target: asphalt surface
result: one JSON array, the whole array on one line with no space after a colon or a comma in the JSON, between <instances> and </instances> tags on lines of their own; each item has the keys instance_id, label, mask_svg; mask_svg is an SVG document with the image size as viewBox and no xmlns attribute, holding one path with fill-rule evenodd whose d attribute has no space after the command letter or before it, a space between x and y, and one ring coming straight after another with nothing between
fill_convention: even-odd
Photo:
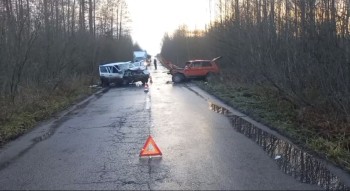
<instances>
[{"instance_id":1,"label":"asphalt surface","mask_svg":"<svg viewBox=\"0 0 350 191\"><path fill-rule=\"evenodd\" d=\"M131 86L127 87L112 87L107 91L94 95L49 121L42 123L34 130L3 147L0 151L0 189L133 189L152 190L175 189L210 190L235 189L243 190L250 189L291 189L295 190L316 189L322 189L314 185L302 183L279 170L275 161L268 156L259 146L242 134L235 131L227 117L209 109L208 100L219 104L223 104L191 83L177 85L171 83L171 76L166 73L166 69L158 64L158 70L150 69L153 83L149 86L149 92L144 92L144 87ZM146 140L151 134L163 154L162 158L140 159L139 154Z\"/></svg>"}]
</instances>

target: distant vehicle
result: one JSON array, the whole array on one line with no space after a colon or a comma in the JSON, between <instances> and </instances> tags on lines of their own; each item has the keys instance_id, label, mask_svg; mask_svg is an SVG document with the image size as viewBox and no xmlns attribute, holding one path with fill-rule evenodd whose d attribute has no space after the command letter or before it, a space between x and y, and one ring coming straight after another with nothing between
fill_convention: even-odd
<instances>
[{"instance_id":1,"label":"distant vehicle","mask_svg":"<svg viewBox=\"0 0 350 191\"><path fill-rule=\"evenodd\" d=\"M147 52L145 51L134 51L133 54L133 62L137 62L144 61L146 62L147 60Z\"/></svg>"},{"instance_id":2,"label":"distant vehicle","mask_svg":"<svg viewBox=\"0 0 350 191\"><path fill-rule=\"evenodd\" d=\"M125 70L129 69L131 62L115 62L117 63L112 63L100 65L99 68L99 73L102 86L109 86L111 82L112 83L119 85L123 83L123 78Z\"/></svg>"},{"instance_id":3,"label":"distant vehicle","mask_svg":"<svg viewBox=\"0 0 350 191\"><path fill-rule=\"evenodd\" d=\"M187 61L184 68L176 67L178 66L171 64L170 67L170 72L168 73L172 75L172 81L175 83L179 83L185 80L190 79L202 79L209 80L214 74L218 74L219 72L219 67L216 61L223 57L219 56L221 57L214 58L213 60L191 60Z\"/></svg>"}]
</instances>

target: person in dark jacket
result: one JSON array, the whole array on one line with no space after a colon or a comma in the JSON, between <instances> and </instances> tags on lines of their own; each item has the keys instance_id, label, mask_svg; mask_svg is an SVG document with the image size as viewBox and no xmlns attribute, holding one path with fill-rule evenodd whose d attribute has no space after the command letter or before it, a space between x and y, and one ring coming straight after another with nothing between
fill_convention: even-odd
<instances>
[{"instance_id":1,"label":"person in dark jacket","mask_svg":"<svg viewBox=\"0 0 350 191\"><path fill-rule=\"evenodd\" d=\"M154 59L154 65L156 71L157 69L157 61L158 60Z\"/></svg>"}]
</instances>

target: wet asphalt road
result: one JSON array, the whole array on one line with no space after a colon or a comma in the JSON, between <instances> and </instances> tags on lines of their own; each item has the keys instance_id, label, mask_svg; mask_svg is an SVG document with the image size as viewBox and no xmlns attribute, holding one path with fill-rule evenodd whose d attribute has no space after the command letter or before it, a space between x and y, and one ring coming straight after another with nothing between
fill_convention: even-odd
<instances>
[{"instance_id":1,"label":"wet asphalt road","mask_svg":"<svg viewBox=\"0 0 350 191\"><path fill-rule=\"evenodd\" d=\"M209 110L208 100L219 102L190 83L177 85L166 82L171 81L171 76L166 74L164 67L158 66L158 70L150 69L153 81L147 93L143 92L144 88L135 86L118 88L112 87L107 92L98 94L92 97L52 120L44 123L26 135L0 149L0 189L137 189L150 190L169 189L220 189L289 189L300 190L321 188L311 185L301 183L279 170L276 164L260 147L243 135L235 131L226 117L222 115ZM163 158L139 159L139 153L150 133L163 154Z\"/></svg>"}]
</instances>

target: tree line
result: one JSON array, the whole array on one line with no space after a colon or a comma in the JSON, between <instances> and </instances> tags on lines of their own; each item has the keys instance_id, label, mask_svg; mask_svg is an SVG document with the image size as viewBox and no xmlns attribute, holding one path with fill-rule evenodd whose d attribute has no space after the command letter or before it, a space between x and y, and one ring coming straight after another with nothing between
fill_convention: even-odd
<instances>
[{"instance_id":1,"label":"tree line","mask_svg":"<svg viewBox=\"0 0 350 191\"><path fill-rule=\"evenodd\" d=\"M173 35L165 34L163 40L161 53L164 58L180 65L189 59L202 58L210 59L220 55L224 57L220 63L221 69L221 79L228 85L238 82L274 88L278 90L281 96L295 104L298 108L311 107L325 113L330 112L336 114L339 120L350 121L350 39L349 32L350 0L221 0L217 0L215 9L218 14L216 19L210 23L205 31L189 31L186 26L181 26Z\"/></svg>"},{"instance_id":2,"label":"tree line","mask_svg":"<svg viewBox=\"0 0 350 191\"><path fill-rule=\"evenodd\" d=\"M140 47L133 44L130 34L129 24L131 21L128 15L127 3L123 0L1 0L0 5L0 92L1 106L11 103L19 104L31 101L31 97L50 94L60 90L66 90L74 84L77 86L89 83L96 78L99 64L119 60L131 60L133 49Z\"/></svg>"}]
</instances>

